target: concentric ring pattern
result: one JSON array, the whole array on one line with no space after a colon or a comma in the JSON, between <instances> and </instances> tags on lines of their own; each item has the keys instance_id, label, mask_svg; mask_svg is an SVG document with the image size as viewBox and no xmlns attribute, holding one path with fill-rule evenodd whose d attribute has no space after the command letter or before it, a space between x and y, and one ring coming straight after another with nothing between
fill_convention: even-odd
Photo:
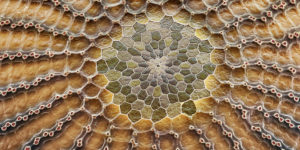
<instances>
[{"instance_id":1,"label":"concentric ring pattern","mask_svg":"<svg viewBox=\"0 0 300 150\"><path fill-rule=\"evenodd\" d=\"M299 103L300 91L300 39L300 2L296 0L51 0L0 0L0 150L33 149L51 150L55 149L120 150L132 149L137 150L200 150L213 149L220 150L243 149L249 150L288 149L300 149L300 107Z\"/></svg>"}]
</instances>

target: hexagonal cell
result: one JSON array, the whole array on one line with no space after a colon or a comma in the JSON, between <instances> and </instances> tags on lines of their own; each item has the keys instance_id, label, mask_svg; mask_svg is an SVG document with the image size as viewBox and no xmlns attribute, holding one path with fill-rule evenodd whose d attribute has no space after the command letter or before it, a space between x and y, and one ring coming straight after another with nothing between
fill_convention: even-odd
<instances>
[{"instance_id":1,"label":"hexagonal cell","mask_svg":"<svg viewBox=\"0 0 300 150\"><path fill-rule=\"evenodd\" d=\"M173 22L173 18L169 16L165 16L160 22L161 27L164 28L165 28L169 29L170 27L171 25L172 27Z\"/></svg>"},{"instance_id":2,"label":"hexagonal cell","mask_svg":"<svg viewBox=\"0 0 300 150\"><path fill-rule=\"evenodd\" d=\"M155 129L161 132L162 133L168 133L171 129L172 128L171 125L171 119L167 117L158 121L154 124Z\"/></svg>"},{"instance_id":3,"label":"hexagonal cell","mask_svg":"<svg viewBox=\"0 0 300 150\"><path fill-rule=\"evenodd\" d=\"M222 48L226 45L223 37L221 34L213 34L209 39L210 44L214 47L217 48Z\"/></svg>"},{"instance_id":4,"label":"hexagonal cell","mask_svg":"<svg viewBox=\"0 0 300 150\"><path fill-rule=\"evenodd\" d=\"M102 103L97 99L87 99L85 102L85 106L84 104L85 109L87 109L90 113L95 114L100 113L102 110Z\"/></svg>"},{"instance_id":5,"label":"hexagonal cell","mask_svg":"<svg viewBox=\"0 0 300 150\"><path fill-rule=\"evenodd\" d=\"M213 73L215 69L215 65L211 64L206 64L203 66L203 70L208 73L211 74Z\"/></svg>"},{"instance_id":6,"label":"hexagonal cell","mask_svg":"<svg viewBox=\"0 0 300 150\"><path fill-rule=\"evenodd\" d=\"M113 102L115 104L123 104L121 103L125 102L126 98L123 94L119 93L115 94L114 93Z\"/></svg>"},{"instance_id":7,"label":"hexagonal cell","mask_svg":"<svg viewBox=\"0 0 300 150\"><path fill-rule=\"evenodd\" d=\"M156 110L155 110L152 115L152 119L151 117L152 121L156 122L162 119L166 116L166 111L164 109L160 108Z\"/></svg>"},{"instance_id":8,"label":"hexagonal cell","mask_svg":"<svg viewBox=\"0 0 300 150\"><path fill-rule=\"evenodd\" d=\"M142 117L146 119L150 119L152 114L152 108L149 106L143 106L145 107L141 110L142 116Z\"/></svg>"},{"instance_id":9,"label":"hexagonal cell","mask_svg":"<svg viewBox=\"0 0 300 150\"><path fill-rule=\"evenodd\" d=\"M145 90L141 90L138 94L138 99L145 100L147 96L147 94Z\"/></svg>"},{"instance_id":10,"label":"hexagonal cell","mask_svg":"<svg viewBox=\"0 0 300 150\"><path fill-rule=\"evenodd\" d=\"M131 87L129 86L123 86L121 90L121 93L125 95L127 95L131 93Z\"/></svg>"},{"instance_id":11,"label":"hexagonal cell","mask_svg":"<svg viewBox=\"0 0 300 150\"><path fill-rule=\"evenodd\" d=\"M196 111L196 107L193 101L186 101L188 102L184 102L182 106L182 112L187 114L190 115L194 114Z\"/></svg>"},{"instance_id":12,"label":"hexagonal cell","mask_svg":"<svg viewBox=\"0 0 300 150\"><path fill-rule=\"evenodd\" d=\"M113 20L119 20L124 16L125 10L125 6L122 4L114 6L111 7L108 7L106 10L106 12L109 18Z\"/></svg>"},{"instance_id":13,"label":"hexagonal cell","mask_svg":"<svg viewBox=\"0 0 300 150\"><path fill-rule=\"evenodd\" d=\"M181 24L187 25L189 23L191 16L189 12L184 9L181 9L177 14L173 16L174 21L175 21Z\"/></svg>"},{"instance_id":14,"label":"hexagonal cell","mask_svg":"<svg viewBox=\"0 0 300 150\"><path fill-rule=\"evenodd\" d=\"M202 40L206 40L210 37L211 33L210 32L206 27L202 27L204 28L196 29L195 34L196 37Z\"/></svg>"},{"instance_id":15,"label":"hexagonal cell","mask_svg":"<svg viewBox=\"0 0 300 150\"><path fill-rule=\"evenodd\" d=\"M190 126L192 122L190 118L187 116L183 114L181 114L179 115L172 120L172 122L173 130L178 133L182 133L187 131L189 130L189 126Z\"/></svg>"},{"instance_id":16,"label":"hexagonal cell","mask_svg":"<svg viewBox=\"0 0 300 150\"><path fill-rule=\"evenodd\" d=\"M131 110L128 114L128 118L129 117L131 121L135 122L141 119L141 113L139 111L135 110Z\"/></svg>"},{"instance_id":17,"label":"hexagonal cell","mask_svg":"<svg viewBox=\"0 0 300 150\"><path fill-rule=\"evenodd\" d=\"M108 79L110 81L114 81L118 80L121 76L121 72L120 71L110 70L106 73L107 80Z\"/></svg>"},{"instance_id":18,"label":"hexagonal cell","mask_svg":"<svg viewBox=\"0 0 300 150\"><path fill-rule=\"evenodd\" d=\"M168 94L168 101L169 99L170 103L173 103L178 102L178 96L174 94Z\"/></svg>"},{"instance_id":19,"label":"hexagonal cell","mask_svg":"<svg viewBox=\"0 0 300 150\"><path fill-rule=\"evenodd\" d=\"M88 57L93 58L91 59L96 59L101 57L101 49L96 47L90 47L86 52Z\"/></svg>"},{"instance_id":20,"label":"hexagonal cell","mask_svg":"<svg viewBox=\"0 0 300 150\"><path fill-rule=\"evenodd\" d=\"M103 60L99 60L97 63L97 71L100 73L106 73L108 71L108 67L105 61Z\"/></svg>"},{"instance_id":21,"label":"hexagonal cell","mask_svg":"<svg viewBox=\"0 0 300 150\"><path fill-rule=\"evenodd\" d=\"M118 59L121 61L127 61L131 60L132 56L128 51L119 51L117 55Z\"/></svg>"},{"instance_id":22,"label":"hexagonal cell","mask_svg":"<svg viewBox=\"0 0 300 150\"><path fill-rule=\"evenodd\" d=\"M106 75L100 74L96 75L96 76L92 78L92 81L97 85L101 87L105 87L103 86L107 85L108 81L106 77L104 76Z\"/></svg>"},{"instance_id":23,"label":"hexagonal cell","mask_svg":"<svg viewBox=\"0 0 300 150\"><path fill-rule=\"evenodd\" d=\"M180 102L182 102L187 101L190 97L190 95L185 92L178 92L178 97Z\"/></svg>"},{"instance_id":24,"label":"hexagonal cell","mask_svg":"<svg viewBox=\"0 0 300 150\"><path fill-rule=\"evenodd\" d=\"M159 41L161 38L160 32L156 31L155 31L151 33L152 37L152 41L153 40Z\"/></svg>"},{"instance_id":25,"label":"hexagonal cell","mask_svg":"<svg viewBox=\"0 0 300 150\"><path fill-rule=\"evenodd\" d=\"M211 29L213 29L215 31L219 31L223 29L224 28L224 24L219 18L217 14L218 13L214 11L210 11L207 15L206 20L207 18L207 23Z\"/></svg>"},{"instance_id":26,"label":"hexagonal cell","mask_svg":"<svg viewBox=\"0 0 300 150\"><path fill-rule=\"evenodd\" d=\"M85 33L89 35L94 35L92 36L99 34L97 33L105 34L109 32L112 27L112 22L109 18L105 17L102 17L100 18L96 21L91 21L87 23L85 29Z\"/></svg>"},{"instance_id":27,"label":"hexagonal cell","mask_svg":"<svg viewBox=\"0 0 300 150\"><path fill-rule=\"evenodd\" d=\"M173 16L173 15L177 14L180 9L182 5L181 1L177 0L170 0L166 2L165 2L162 7L163 7L163 10L165 14L169 16Z\"/></svg>"},{"instance_id":28,"label":"hexagonal cell","mask_svg":"<svg viewBox=\"0 0 300 150\"><path fill-rule=\"evenodd\" d=\"M96 71L96 63L92 61L86 61L83 66L81 70L82 72L83 70L83 73L87 75L91 75L95 73Z\"/></svg>"},{"instance_id":29,"label":"hexagonal cell","mask_svg":"<svg viewBox=\"0 0 300 150\"><path fill-rule=\"evenodd\" d=\"M119 62L118 58L114 57L115 58L111 58L107 60L106 61L107 66L111 69L113 69Z\"/></svg>"},{"instance_id":30,"label":"hexagonal cell","mask_svg":"<svg viewBox=\"0 0 300 150\"><path fill-rule=\"evenodd\" d=\"M141 24L145 24L148 23L149 20L148 19L145 13L140 13L136 15L136 21Z\"/></svg>"},{"instance_id":31,"label":"hexagonal cell","mask_svg":"<svg viewBox=\"0 0 300 150\"><path fill-rule=\"evenodd\" d=\"M170 104L168 108L167 107L167 111L168 117L172 117L171 118L175 117L180 114L181 114L181 104L177 102L177 103Z\"/></svg>"},{"instance_id":32,"label":"hexagonal cell","mask_svg":"<svg viewBox=\"0 0 300 150\"><path fill-rule=\"evenodd\" d=\"M130 83L131 86L135 87L139 85L140 85L141 81L140 83L140 80L135 79L137 80L132 80Z\"/></svg>"},{"instance_id":33,"label":"hexagonal cell","mask_svg":"<svg viewBox=\"0 0 300 150\"><path fill-rule=\"evenodd\" d=\"M136 21L135 20L135 16L132 14L128 13L127 12L121 20L121 25L124 26L133 26L134 25Z\"/></svg>"},{"instance_id":34,"label":"hexagonal cell","mask_svg":"<svg viewBox=\"0 0 300 150\"><path fill-rule=\"evenodd\" d=\"M112 47L119 51L123 51L127 50L126 46L121 42L117 41L114 41L112 45Z\"/></svg>"},{"instance_id":35,"label":"hexagonal cell","mask_svg":"<svg viewBox=\"0 0 300 150\"><path fill-rule=\"evenodd\" d=\"M213 75L209 75L204 81L206 89L211 91L212 90L216 88L220 83Z\"/></svg>"},{"instance_id":36,"label":"hexagonal cell","mask_svg":"<svg viewBox=\"0 0 300 150\"><path fill-rule=\"evenodd\" d=\"M130 104L126 102L124 104L123 102L120 106L121 113L127 114L131 109L131 104Z\"/></svg>"},{"instance_id":37,"label":"hexagonal cell","mask_svg":"<svg viewBox=\"0 0 300 150\"><path fill-rule=\"evenodd\" d=\"M83 27L84 27L85 21L85 19L83 18L76 17L78 18L74 20L69 30L74 33L77 34L81 32Z\"/></svg>"},{"instance_id":38,"label":"hexagonal cell","mask_svg":"<svg viewBox=\"0 0 300 150\"><path fill-rule=\"evenodd\" d=\"M111 105L106 106L104 110L104 115L108 118L113 118L117 116L120 112L119 106L114 104L109 104Z\"/></svg>"},{"instance_id":39,"label":"hexagonal cell","mask_svg":"<svg viewBox=\"0 0 300 150\"><path fill-rule=\"evenodd\" d=\"M91 96L92 97L97 95L100 89L96 86L95 85L90 83L91 84L86 85L83 90L83 91L87 96Z\"/></svg>"},{"instance_id":40,"label":"hexagonal cell","mask_svg":"<svg viewBox=\"0 0 300 150\"><path fill-rule=\"evenodd\" d=\"M198 29L204 26L206 22L206 15L204 14L195 14L191 16L191 19L189 25L194 28L197 29Z\"/></svg>"},{"instance_id":41,"label":"hexagonal cell","mask_svg":"<svg viewBox=\"0 0 300 150\"><path fill-rule=\"evenodd\" d=\"M71 74L69 74L68 77L69 80L68 85L72 87L73 88L81 88L87 81L87 79L79 74L73 73Z\"/></svg>"},{"instance_id":42,"label":"hexagonal cell","mask_svg":"<svg viewBox=\"0 0 300 150\"><path fill-rule=\"evenodd\" d=\"M188 56L186 54L182 53L181 53L177 55L177 60L181 60L179 61L184 62L188 60Z\"/></svg>"},{"instance_id":43,"label":"hexagonal cell","mask_svg":"<svg viewBox=\"0 0 300 150\"><path fill-rule=\"evenodd\" d=\"M175 137L174 136L169 134L164 134L166 135L161 135L159 139L160 143L159 144L160 149L170 149L168 148L172 149L176 149L177 146L176 145L174 142L175 141Z\"/></svg>"},{"instance_id":44,"label":"hexagonal cell","mask_svg":"<svg viewBox=\"0 0 300 150\"><path fill-rule=\"evenodd\" d=\"M126 69L126 70L122 72L122 76L129 76L133 74L134 73L132 69Z\"/></svg>"},{"instance_id":45,"label":"hexagonal cell","mask_svg":"<svg viewBox=\"0 0 300 150\"><path fill-rule=\"evenodd\" d=\"M147 131L151 129L152 125L152 121L150 120L142 119L140 120L133 125L136 130L141 131Z\"/></svg>"},{"instance_id":46,"label":"hexagonal cell","mask_svg":"<svg viewBox=\"0 0 300 150\"><path fill-rule=\"evenodd\" d=\"M99 47L103 48L111 46L112 42L112 40L109 36L105 35L101 35L103 36L99 36L99 37L95 39L96 43Z\"/></svg>"},{"instance_id":47,"label":"hexagonal cell","mask_svg":"<svg viewBox=\"0 0 300 150\"><path fill-rule=\"evenodd\" d=\"M100 2L93 2L92 6L86 11L86 15L90 17L95 17L100 16L101 13L103 13L103 7Z\"/></svg>"},{"instance_id":48,"label":"hexagonal cell","mask_svg":"<svg viewBox=\"0 0 300 150\"><path fill-rule=\"evenodd\" d=\"M122 37L122 28L119 24L115 23L114 23L110 32L109 35L113 40L120 40Z\"/></svg>"},{"instance_id":49,"label":"hexagonal cell","mask_svg":"<svg viewBox=\"0 0 300 150\"><path fill-rule=\"evenodd\" d=\"M124 128L122 129L126 128L129 128L131 125L132 124L129 118L128 119L128 115L125 115L121 114L117 116L113 121L113 125L118 128Z\"/></svg>"},{"instance_id":50,"label":"hexagonal cell","mask_svg":"<svg viewBox=\"0 0 300 150\"><path fill-rule=\"evenodd\" d=\"M133 103L132 104L132 108L136 110L142 110L142 109L144 106L144 101L142 100L138 100Z\"/></svg>"},{"instance_id":51,"label":"hexagonal cell","mask_svg":"<svg viewBox=\"0 0 300 150\"><path fill-rule=\"evenodd\" d=\"M209 91L206 89L202 89L200 90L195 90L195 91L192 96L191 96L193 100L201 99L202 98L209 97L210 95L210 91Z\"/></svg>"},{"instance_id":52,"label":"hexagonal cell","mask_svg":"<svg viewBox=\"0 0 300 150\"><path fill-rule=\"evenodd\" d=\"M132 36L132 40L134 40L136 42L141 42L141 33L136 33Z\"/></svg>"},{"instance_id":53,"label":"hexagonal cell","mask_svg":"<svg viewBox=\"0 0 300 150\"><path fill-rule=\"evenodd\" d=\"M239 34L236 28L235 27L231 27L233 28L230 28L225 32L224 37L228 43L229 44L237 44L241 41L240 40Z\"/></svg>"},{"instance_id":54,"label":"hexagonal cell","mask_svg":"<svg viewBox=\"0 0 300 150\"><path fill-rule=\"evenodd\" d=\"M128 0L126 1L128 6L130 10L130 11L140 14L137 12L139 12L144 8L146 4L146 0Z\"/></svg>"},{"instance_id":55,"label":"hexagonal cell","mask_svg":"<svg viewBox=\"0 0 300 150\"><path fill-rule=\"evenodd\" d=\"M149 4L147 5L146 14L149 19L149 20L154 21L160 21L164 16L164 14L161 7L159 5L153 4Z\"/></svg>"},{"instance_id":56,"label":"hexagonal cell","mask_svg":"<svg viewBox=\"0 0 300 150\"><path fill-rule=\"evenodd\" d=\"M105 89L103 89L100 94L99 96L100 100L104 103L110 103L112 101L113 97L113 93L112 93L109 91Z\"/></svg>"},{"instance_id":57,"label":"hexagonal cell","mask_svg":"<svg viewBox=\"0 0 300 150\"><path fill-rule=\"evenodd\" d=\"M110 82L106 87L106 89L107 89L112 92L114 93L118 93L121 89L121 84L117 81L112 81L114 82Z\"/></svg>"},{"instance_id":58,"label":"hexagonal cell","mask_svg":"<svg viewBox=\"0 0 300 150\"><path fill-rule=\"evenodd\" d=\"M196 79L194 75L191 74L184 77L184 82L189 83L191 83Z\"/></svg>"},{"instance_id":59,"label":"hexagonal cell","mask_svg":"<svg viewBox=\"0 0 300 150\"><path fill-rule=\"evenodd\" d=\"M90 44L90 42L87 38L81 37L75 37L77 38L73 38L70 43L69 48L71 51L78 51L86 49Z\"/></svg>"},{"instance_id":60,"label":"hexagonal cell","mask_svg":"<svg viewBox=\"0 0 300 150\"><path fill-rule=\"evenodd\" d=\"M115 68L116 70L121 72L125 70L127 67L126 62L119 62L117 66Z\"/></svg>"},{"instance_id":61,"label":"hexagonal cell","mask_svg":"<svg viewBox=\"0 0 300 150\"><path fill-rule=\"evenodd\" d=\"M132 103L137 100L137 96L133 94L130 94L126 96L126 102L131 103Z\"/></svg>"},{"instance_id":62,"label":"hexagonal cell","mask_svg":"<svg viewBox=\"0 0 300 150\"><path fill-rule=\"evenodd\" d=\"M160 108L160 102L159 98L155 98L152 102L151 106L153 110L155 110L159 108Z\"/></svg>"},{"instance_id":63,"label":"hexagonal cell","mask_svg":"<svg viewBox=\"0 0 300 150\"><path fill-rule=\"evenodd\" d=\"M133 25L135 32L140 33L147 31L146 30L146 25L138 23L136 23Z\"/></svg>"},{"instance_id":64,"label":"hexagonal cell","mask_svg":"<svg viewBox=\"0 0 300 150\"><path fill-rule=\"evenodd\" d=\"M174 94L177 94L178 91L176 87L170 84L168 86L169 91Z\"/></svg>"}]
</instances>

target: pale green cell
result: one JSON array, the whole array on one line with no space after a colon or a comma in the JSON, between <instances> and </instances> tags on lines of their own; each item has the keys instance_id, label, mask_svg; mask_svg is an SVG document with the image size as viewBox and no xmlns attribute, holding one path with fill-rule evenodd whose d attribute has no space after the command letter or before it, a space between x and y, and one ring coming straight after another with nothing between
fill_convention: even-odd
<instances>
[{"instance_id":1,"label":"pale green cell","mask_svg":"<svg viewBox=\"0 0 300 150\"><path fill-rule=\"evenodd\" d=\"M132 55L127 51L119 51L117 55L117 58L118 56L119 60L124 61L129 61L131 59Z\"/></svg>"},{"instance_id":2,"label":"pale green cell","mask_svg":"<svg viewBox=\"0 0 300 150\"><path fill-rule=\"evenodd\" d=\"M141 110L142 110L142 109L144 106L144 101L138 100L133 103L132 104L132 109Z\"/></svg>"},{"instance_id":3,"label":"pale green cell","mask_svg":"<svg viewBox=\"0 0 300 150\"><path fill-rule=\"evenodd\" d=\"M177 81L183 81L184 77L182 74L178 73L177 72L174 76Z\"/></svg>"},{"instance_id":4,"label":"pale green cell","mask_svg":"<svg viewBox=\"0 0 300 150\"><path fill-rule=\"evenodd\" d=\"M172 118L175 117L181 113L181 105L178 101L177 103L170 104L168 108L167 107L167 112L168 116Z\"/></svg>"},{"instance_id":5,"label":"pale green cell","mask_svg":"<svg viewBox=\"0 0 300 150\"><path fill-rule=\"evenodd\" d=\"M123 27L123 36L126 37L131 37L135 32L134 28L130 26L127 26Z\"/></svg>"},{"instance_id":6,"label":"pale green cell","mask_svg":"<svg viewBox=\"0 0 300 150\"><path fill-rule=\"evenodd\" d=\"M131 86L134 87L140 85L140 80L132 80L130 83Z\"/></svg>"},{"instance_id":7,"label":"pale green cell","mask_svg":"<svg viewBox=\"0 0 300 150\"><path fill-rule=\"evenodd\" d=\"M115 81L119 79L121 76L121 72L113 70L109 70L106 74L107 79L111 81Z\"/></svg>"},{"instance_id":8,"label":"pale green cell","mask_svg":"<svg viewBox=\"0 0 300 150\"><path fill-rule=\"evenodd\" d=\"M102 51L102 58L106 60L111 58L116 57L117 53L117 50L111 47L107 48L104 48Z\"/></svg>"},{"instance_id":9,"label":"pale green cell","mask_svg":"<svg viewBox=\"0 0 300 150\"><path fill-rule=\"evenodd\" d=\"M126 97L124 95L120 93L116 94L115 94L113 99L113 103L116 104L120 105L121 104L124 102Z\"/></svg>"},{"instance_id":10,"label":"pale green cell","mask_svg":"<svg viewBox=\"0 0 300 150\"><path fill-rule=\"evenodd\" d=\"M199 64L206 64L210 62L210 54L208 53L202 53L197 55L197 59Z\"/></svg>"},{"instance_id":11,"label":"pale green cell","mask_svg":"<svg viewBox=\"0 0 300 150\"><path fill-rule=\"evenodd\" d=\"M138 66L137 63L136 63L132 61L128 61L127 64L128 68L134 69L135 68Z\"/></svg>"},{"instance_id":12,"label":"pale green cell","mask_svg":"<svg viewBox=\"0 0 300 150\"><path fill-rule=\"evenodd\" d=\"M135 42L133 47L138 50L143 51L145 49L145 45L144 42Z\"/></svg>"},{"instance_id":13,"label":"pale green cell","mask_svg":"<svg viewBox=\"0 0 300 150\"><path fill-rule=\"evenodd\" d=\"M165 43L166 47L170 47L170 46L172 43L173 39L171 37L167 37L165 40Z\"/></svg>"},{"instance_id":14,"label":"pale green cell","mask_svg":"<svg viewBox=\"0 0 300 150\"><path fill-rule=\"evenodd\" d=\"M142 116L143 118L147 119L151 119L152 113L153 111L151 107L150 106L146 106L141 110Z\"/></svg>"},{"instance_id":15,"label":"pale green cell","mask_svg":"<svg viewBox=\"0 0 300 150\"><path fill-rule=\"evenodd\" d=\"M204 87L204 81L199 79L196 79L193 83L193 87L196 89L203 89Z\"/></svg>"},{"instance_id":16,"label":"pale green cell","mask_svg":"<svg viewBox=\"0 0 300 150\"><path fill-rule=\"evenodd\" d=\"M154 97L158 97L161 96L161 88L158 86L154 88L153 95Z\"/></svg>"},{"instance_id":17,"label":"pale green cell","mask_svg":"<svg viewBox=\"0 0 300 150\"><path fill-rule=\"evenodd\" d=\"M181 70L182 69L188 69L192 66L188 63L186 62L182 63L180 65Z\"/></svg>"}]
</instances>

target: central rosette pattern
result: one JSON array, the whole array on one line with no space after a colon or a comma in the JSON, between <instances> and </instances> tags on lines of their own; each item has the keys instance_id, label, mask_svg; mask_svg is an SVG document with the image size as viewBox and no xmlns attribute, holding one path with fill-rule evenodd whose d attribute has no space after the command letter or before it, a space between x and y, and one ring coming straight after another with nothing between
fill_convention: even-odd
<instances>
[{"instance_id":1,"label":"central rosette pattern","mask_svg":"<svg viewBox=\"0 0 300 150\"><path fill-rule=\"evenodd\" d=\"M143 24L136 21L133 25L122 25L123 35L119 41L113 41L112 46L102 50L102 58L98 63L98 71L106 76L109 82L106 88L114 94L113 103L120 105L121 113L128 114L131 121L135 122L142 118L150 119L155 122L167 116L172 118L178 115L182 112L191 115L195 113L196 109L192 100L196 100L210 95L209 91L205 89L204 80L208 75L213 73L215 67L210 61L210 53L213 48L208 41L201 40L195 36L195 31L192 27L174 22L172 17L165 16L160 22L155 22L149 21Z\"/></svg>"}]
</instances>

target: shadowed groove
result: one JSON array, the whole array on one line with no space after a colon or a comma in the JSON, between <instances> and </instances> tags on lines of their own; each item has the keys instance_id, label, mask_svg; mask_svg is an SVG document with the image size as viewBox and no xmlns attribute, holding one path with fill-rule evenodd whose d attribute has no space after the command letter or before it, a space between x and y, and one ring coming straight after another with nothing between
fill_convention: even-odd
<instances>
[{"instance_id":1,"label":"shadowed groove","mask_svg":"<svg viewBox=\"0 0 300 150\"><path fill-rule=\"evenodd\" d=\"M1 136L0 139L1 147L5 149L19 149L25 141L29 140L34 134L38 133L41 129L45 128L49 128L53 126L56 122L59 119L65 116L66 116L69 111L79 107L81 103L80 99L76 96L71 96L64 100L61 100L62 102L54 106L47 113L43 113L36 117L35 119L31 120L25 125L21 127L14 133L10 133L9 135Z\"/></svg>"},{"instance_id":2,"label":"shadowed groove","mask_svg":"<svg viewBox=\"0 0 300 150\"><path fill-rule=\"evenodd\" d=\"M1 120L15 116L17 113L26 111L29 108L34 106L40 103L48 100L56 94L63 94L67 89L69 85L74 88L79 88L83 85L84 79L78 75L74 74L75 75L71 75L68 77L61 77L55 78L49 81L44 83L38 87L33 87L35 88L23 92L6 99L4 99L0 101L1 105L2 106L0 110L2 115L0 116ZM21 104L20 101L24 101ZM9 106L15 106L13 107L7 107Z\"/></svg>"},{"instance_id":3,"label":"shadowed groove","mask_svg":"<svg viewBox=\"0 0 300 150\"><path fill-rule=\"evenodd\" d=\"M224 117L225 118L225 122L224 122L227 126L231 127L237 137L241 139L243 147L249 149L257 147L259 147L262 149L269 149L268 145L264 144L265 143L258 138L252 133L249 134L247 131L250 131L250 127L243 121L241 121L241 120L236 113L231 107L229 104L223 102L222 104L217 105L217 112L216 114ZM256 144L256 145L254 144L255 142Z\"/></svg>"},{"instance_id":4,"label":"shadowed groove","mask_svg":"<svg viewBox=\"0 0 300 150\"><path fill-rule=\"evenodd\" d=\"M87 137L86 143L84 148L88 150L91 149L91 150L97 148L103 148L106 142L107 137L106 133L109 128L109 122L105 118L101 117L98 116L97 118L93 120L92 127L92 131Z\"/></svg>"},{"instance_id":5,"label":"shadowed groove","mask_svg":"<svg viewBox=\"0 0 300 150\"><path fill-rule=\"evenodd\" d=\"M59 30L61 30L65 28L69 28L70 32L74 34L81 33L81 29L85 24L78 19L73 16L53 7L50 5L45 4L38 2L28 2L13 0L3 0L5 1L1 1L1 6L5 7L6 8L1 8L1 12L2 16L7 17L13 18L17 20L33 20L38 22L46 26L47 27L52 26ZM12 9L15 7L17 6L17 9ZM18 12L14 12L13 10L18 10L16 11Z\"/></svg>"},{"instance_id":6,"label":"shadowed groove","mask_svg":"<svg viewBox=\"0 0 300 150\"><path fill-rule=\"evenodd\" d=\"M223 135L221 133L221 128L217 126L218 125L212 123L212 118L213 117L206 113L198 112L200 113L196 113L193 117L193 121L196 127L198 127L210 141L215 144L213 144L214 149L218 150L218 149L222 150L231 149L232 147L229 143L228 139L224 139ZM219 144L216 144L217 142Z\"/></svg>"},{"instance_id":7,"label":"shadowed groove","mask_svg":"<svg viewBox=\"0 0 300 150\"><path fill-rule=\"evenodd\" d=\"M50 73L55 74L60 72L71 71L72 71L80 67L79 64L82 60L82 56L78 55L73 55L69 56L63 55L58 55L48 59L39 59L31 61L16 62L16 63L12 62L5 64L1 64L1 71L0 78L1 76L0 85L4 86L10 83L16 83L21 81L25 81L29 82L32 81L38 77L36 76L41 76L46 75Z\"/></svg>"},{"instance_id":8,"label":"shadowed groove","mask_svg":"<svg viewBox=\"0 0 300 150\"><path fill-rule=\"evenodd\" d=\"M87 125L91 120L91 116L86 112L78 112L73 116L71 121L70 124L66 125L66 126L58 136L57 138L51 139L45 142L41 147L42 150L53 149L53 148L58 149L70 148L73 144L73 140L83 131L83 127Z\"/></svg>"}]
</instances>

